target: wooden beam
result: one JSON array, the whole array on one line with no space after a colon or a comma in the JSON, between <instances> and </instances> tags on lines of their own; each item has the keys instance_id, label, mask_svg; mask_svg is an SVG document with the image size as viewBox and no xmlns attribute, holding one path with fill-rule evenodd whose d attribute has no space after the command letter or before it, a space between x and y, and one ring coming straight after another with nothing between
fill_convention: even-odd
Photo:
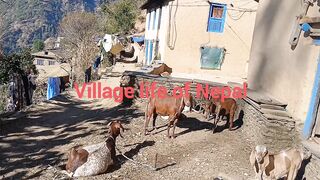
<instances>
[{"instance_id":1,"label":"wooden beam","mask_svg":"<svg viewBox=\"0 0 320 180\"><path fill-rule=\"evenodd\" d=\"M310 33L309 36L315 37L319 37L320 36L320 32L312 32L314 33Z\"/></svg>"},{"instance_id":2,"label":"wooden beam","mask_svg":"<svg viewBox=\"0 0 320 180\"><path fill-rule=\"evenodd\" d=\"M306 23L310 23L308 24L313 23L320 23L320 17L304 17L300 19L299 23L301 24Z\"/></svg>"},{"instance_id":3,"label":"wooden beam","mask_svg":"<svg viewBox=\"0 0 320 180\"><path fill-rule=\"evenodd\" d=\"M293 28L292 28L291 32L292 32L290 36L289 43L292 46L296 46L299 40L300 34L301 34L300 21L301 18L300 17L296 17ZM310 2L308 1L306 1L303 6L303 13L302 11L301 16L305 16L307 13L308 9L310 5Z\"/></svg>"}]
</instances>

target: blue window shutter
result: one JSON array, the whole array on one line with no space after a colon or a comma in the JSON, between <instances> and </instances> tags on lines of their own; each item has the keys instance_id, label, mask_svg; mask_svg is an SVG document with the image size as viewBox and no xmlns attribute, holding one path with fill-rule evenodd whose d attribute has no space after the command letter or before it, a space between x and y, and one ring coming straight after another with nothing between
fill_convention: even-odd
<instances>
[{"instance_id":1,"label":"blue window shutter","mask_svg":"<svg viewBox=\"0 0 320 180\"><path fill-rule=\"evenodd\" d=\"M209 26L208 29L209 27L209 32L223 32L223 31L222 27L223 23L222 19L218 19L210 18L209 22Z\"/></svg>"},{"instance_id":2,"label":"blue window shutter","mask_svg":"<svg viewBox=\"0 0 320 180\"><path fill-rule=\"evenodd\" d=\"M149 57L149 64L151 64L153 55L153 43L151 40L149 46L150 51L149 54L150 52Z\"/></svg>"},{"instance_id":3,"label":"blue window shutter","mask_svg":"<svg viewBox=\"0 0 320 180\"><path fill-rule=\"evenodd\" d=\"M224 31L224 27L226 14L227 8L225 4L211 4L209 14L208 23L208 27L207 31L210 32L215 32L222 33ZM223 11L222 18L217 18L211 17L212 12L214 7L223 7Z\"/></svg>"},{"instance_id":4,"label":"blue window shutter","mask_svg":"<svg viewBox=\"0 0 320 180\"><path fill-rule=\"evenodd\" d=\"M226 5L223 5L223 14L221 27L220 32L223 32L224 30L225 21L226 17L227 7Z\"/></svg>"}]
</instances>

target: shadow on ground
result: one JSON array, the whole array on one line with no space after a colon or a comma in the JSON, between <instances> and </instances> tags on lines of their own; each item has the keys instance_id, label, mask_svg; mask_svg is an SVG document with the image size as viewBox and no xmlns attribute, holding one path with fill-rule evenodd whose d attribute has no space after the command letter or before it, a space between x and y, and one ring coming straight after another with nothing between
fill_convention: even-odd
<instances>
[{"instance_id":1,"label":"shadow on ground","mask_svg":"<svg viewBox=\"0 0 320 180\"><path fill-rule=\"evenodd\" d=\"M64 96L59 96L46 103L54 106L38 112L34 111L28 112L28 116L5 124L1 127L2 129L0 136L0 153L0 175L12 174L8 177L4 176L0 178L13 178L15 179L26 178L28 172L23 169L37 167L42 170L34 174L33 177L40 176L42 171L49 165L54 165L59 164L62 159L63 155L61 152L52 150L53 148L71 143L76 139L84 137L94 133L97 129L88 131L85 127L80 127L85 123L90 123L98 125L103 134L107 132L106 125L112 120L119 120L125 124L142 115L136 108L128 107L121 105L110 108L91 109L83 106L89 104L89 102L76 101ZM70 133L72 132L80 132L78 133Z\"/></svg>"}]
</instances>

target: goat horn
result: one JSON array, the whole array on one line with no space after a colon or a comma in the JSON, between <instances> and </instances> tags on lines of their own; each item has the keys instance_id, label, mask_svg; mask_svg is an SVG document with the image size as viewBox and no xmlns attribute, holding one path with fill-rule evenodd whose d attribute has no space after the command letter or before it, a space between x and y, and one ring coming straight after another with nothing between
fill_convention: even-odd
<instances>
[{"instance_id":1,"label":"goat horn","mask_svg":"<svg viewBox=\"0 0 320 180\"><path fill-rule=\"evenodd\" d=\"M108 123L107 126L110 127L112 123L112 121Z\"/></svg>"}]
</instances>

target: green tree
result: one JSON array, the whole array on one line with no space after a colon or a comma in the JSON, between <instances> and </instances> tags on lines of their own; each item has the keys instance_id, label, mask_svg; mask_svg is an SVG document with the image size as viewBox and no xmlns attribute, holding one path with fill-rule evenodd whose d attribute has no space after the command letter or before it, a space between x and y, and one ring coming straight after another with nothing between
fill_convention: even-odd
<instances>
[{"instance_id":1,"label":"green tree","mask_svg":"<svg viewBox=\"0 0 320 180\"><path fill-rule=\"evenodd\" d=\"M32 49L34 52L38 52L43 50L45 46L44 42L42 40L38 39L37 38L34 42L33 40L33 45Z\"/></svg>"},{"instance_id":2,"label":"green tree","mask_svg":"<svg viewBox=\"0 0 320 180\"><path fill-rule=\"evenodd\" d=\"M134 26L138 13L138 9L136 1L132 0L121 0L111 4L107 3L102 6L102 11L105 16L106 20L105 28L106 32L111 34L118 33L125 33L131 30Z\"/></svg>"},{"instance_id":3,"label":"green tree","mask_svg":"<svg viewBox=\"0 0 320 180\"><path fill-rule=\"evenodd\" d=\"M35 65L33 65L33 58L31 54L31 50L29 49L25 49L20 52L15 54L13 54L6 56L1 57L0 66L0 84L8 83L10 74L15 73L17 73L21 75L25 75L28 70L32 70L35 73L37 73Z\"/></svg>"}]
</instances>

